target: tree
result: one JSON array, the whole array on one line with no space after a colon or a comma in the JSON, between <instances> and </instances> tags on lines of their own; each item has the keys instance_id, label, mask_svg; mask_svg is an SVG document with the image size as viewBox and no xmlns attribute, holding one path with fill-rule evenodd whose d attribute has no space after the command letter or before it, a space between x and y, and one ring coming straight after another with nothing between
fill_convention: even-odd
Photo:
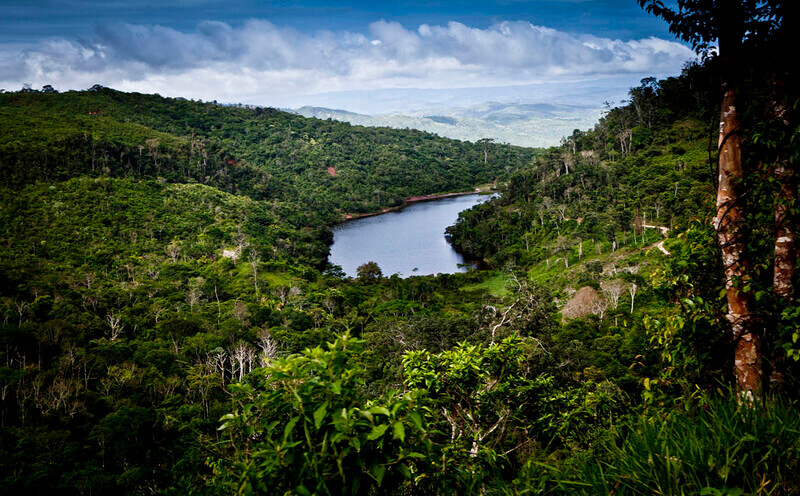
<instances>
[{"instance_id":1,"label":"tree","mask_svg":"<svg viewBox=\"0 0 800 496\"><path fill-rule=\"evenodd\" d=\"M256 344L261 353L260 356L263 364L267 364L277 356L280 346L278 342L273 338L268 330L263 329L258 332Z\"/></svg>"},{"instance_id":2,"label":"tree","mask_svg":"<svg viewBox=\"0 0 800 496\"><path fill-rule=\"evenodd\" d=\"M357 269L357 276L359 280L369 283L374 282L379 280L383 277L382 272L377 263L373 261L370 261L366 263L361 265Z\"/></svg>"},{"instance_id":3,"label":"tree","mask_svg":"<svg viewBox=\"0 0 800 496\"><path fill-rule=\"evenodd\" d=\"M489 143L491 143L495 140L491 138L483 138L476 141L476 143L484 145L483 146L484 158L484 165L488 165L488 149Z\"/></svg>"},{"instance_id":4,"label":"tree","mask_svg":"<svg viewBox=\"0 0 800 496\"><path fill-rule=\"evenodd\" d=\"M692 44L697 52L718 62L721 70L722 95L718 145L718 158L717 213L713 222L722 256L728 308L726 318L730 324L734 348L734 373L740 395L747 398L760 397L762 386L762 354L761 335L755 313L753 292L751 288L751 261L746 250L748 233L744 185L746 180L742 148L743 137L742 116L744 102L739 99L743 73L756 66L760 58L769 58L770 42L787 36L782 21L786 18L797 19L789 14L789 9L796 9L796 3L777 0L678 0L676 8L666 8L661 0L638 0L641 7L669 22L671 33ZM711 47L715 42L718 46L715 54Z\"/></svg>"},{"instance_id":5,"label":"tree","mask_svg":"<svg viewBox=\"0 0 800 496\"><path fill-rule=\"evenodd\" d=\"M119 338L123 331L125 325L122 321L122 317L118 314L112 313L108 313L106 316L106 321L110 328L109 334L109 338L111 341L115 341Z\"/></svg>"},{"instance_id":6,"label":"tree","mask_svg":"<svg viewBox=\"0 0 800 496\"><path fill-rule=\"evenodd\" d=\"M605 313L609 306L609 301L605 298L599 297L595 299L591 302L592 309L592 313L599 316L601 321L604 317Z\"/></svg>"},{"instance_id":7,"label":"tree","mask_svg":"<svg viewBox=\"0 0 800 496\"><path fill-rule=\"evenodd\" d=\"M640 126L644 126L651 128L654 115L656 110L655 105L655 98L658 92L659 86L658 80L652 77L642 79L639 87L633 88L629 92L631 104L634 106Z\"/></svg>"},{"instance_id":8,"label":"tree","mask_svg":"<svg viewBox=\"0 0 800 496\"><path fill-rule=\"evenodd\" d=\"M556 245L555 247L557 253L563 253L564 257L564 262L565 268L569 268L569 256L572 250L572 243L570 239L564 236L559 236L556 241Z\"/></svg>"},{"instance_id":9,"label":"tree","mask_svg":"<svg viewBox=\"0 0 800 496\"><path fill-rule=\"evenodd\" d=\"M259 252L255 249L251 249L249 255L249 259L252 270L254 285L255 293L257 296L259 292L258 281L258 267L261 261Z\"/></svg>"},{"instance_id":10,"label":"tree","mask_svg":"<svg viewBox=\"0 0 800 496\"><path fill-rule=\"evenodd\" d=\"M619 279L608 281L600 284L601 290L603 294L613 306L614 309L617 309L620 297L627 290L627 284Z\"/></svg>"},{"instance_id":11,"label":"tree","mask_svg":"<svg viewBox=\"0 0 800 496\"><path fill-rule=\"evenodd\" d=\"M177 262L177 258L180 252L180 247L177 240L172 240L169 245L164 248L166 253L170 258L173 264Z\"/></svg>"}]
</instances>

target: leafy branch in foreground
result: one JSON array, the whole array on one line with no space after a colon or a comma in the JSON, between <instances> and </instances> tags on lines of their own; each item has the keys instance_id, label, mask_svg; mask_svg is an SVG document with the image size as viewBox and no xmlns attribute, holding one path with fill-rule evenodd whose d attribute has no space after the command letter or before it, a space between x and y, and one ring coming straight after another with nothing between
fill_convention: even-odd
<instances>
[{"instance_id":1,"label":"leafy branch in foreground","mask_svg":"<svg viewBox=\"0 0 800 496\"><path fill-rule=\"evenodd\" d=\"M290 491L299 494L369 494L373 487L395 487L414 478L418 472L416 462L427 455L413 450L429 451L431 445L423 419L421 401L425 391L416 390L405 393L390 392L379 398L369 399L364 394L363 369L353 363L353 350L362 342L346 335L328 344L326 349L319 347L306 350L301 354L279 359L252 373L245 383L230 386L240 410L223 417L220 429L228 432L234 463L228 467L239 480L239 494L283 494Z\"/></svg>"}]
</instances>

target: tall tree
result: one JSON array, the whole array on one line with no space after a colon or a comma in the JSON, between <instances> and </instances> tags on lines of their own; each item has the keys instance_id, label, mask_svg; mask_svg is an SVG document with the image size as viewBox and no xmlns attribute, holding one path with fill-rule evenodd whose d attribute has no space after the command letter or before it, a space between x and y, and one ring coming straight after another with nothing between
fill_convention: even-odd
<instances>
[{"instance_id":1,"label":"tall tree","mask_svg":"<svg viewBox=\"0 0 800 496\"><path fill-rule=\"evenodd\" d=\"M704 57L716 58L721 70L722 96L718 146L718 158L717 213L713 221L722 255L728 306L726 318L730 322L734 349L734 372L739 392L743 397L752 398L760 395L762 387L762 341L751 288L751 262L747 252L748 228L746 220L747 206L743 188L746 177L742 148L742 103L738 100L743 74L751 72L760 57L766 55L765 48L779 33L789 1L777 0L677 0L675 7L666 7L661 0L638 0L639 4L649 12L661 17L669 23L671 32L692 45Z\"/></svg>"},{"instance_id":2,"label":"tall tree","mask_svg":"<svg viewBox=\"0 0 800 496\"><path fill-rule=\"evenodd\" d=\"M797 120L797 110L800 97L795 71L785 63L771 63L770 68L770 85L769 108L766 114L774 131L777 132L777 141L784 143L779 149L773 174L779 188L774 215L775 224L773 290L777 296L787 301L793 301L795 297L795 286L793 281L796 269L797 253L796 231L793 225L794 203L798 190L798 175L796 171L798 156L797 147L792 146L793 137L798 133ZM781 24L768 48L769 52L775 54L773 58L783 61L783 52L786 46L797 46L800 37L799 10L798 2L786 2L781 5Z\"/></svg>"}]
</instances>

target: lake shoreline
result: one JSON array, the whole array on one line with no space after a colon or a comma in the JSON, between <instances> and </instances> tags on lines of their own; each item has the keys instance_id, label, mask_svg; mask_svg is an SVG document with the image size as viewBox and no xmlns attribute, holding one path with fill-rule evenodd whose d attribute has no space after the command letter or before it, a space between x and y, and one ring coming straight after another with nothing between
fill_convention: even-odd
<instances>
[{"instance_id":1,"label":"lake shoreline","mask_svg":"<svg viewBox=\"0 0 800 496\"><path fill-rule=\"evenodd\" d=\"M345 214L344 218L342 222L380 215L387 213L401 210L411 204L421 202L442 199L442 198L462 196L477 194L488 194L495 193L498 191L485 190L478 187L473 190L460 192L442 193L426 195L418 195L405 198L401 204L397 206L385 208L375 212L355 214Z\"/></svg>"},{"instance_id":2,"label":"lake shoreline","mask_svg":"<svg viewBox=\"0 0 800 496\"><path fill-rule=\"evenodd\" d=\"M385 209L394 214L382 216L376 212L343 221L333 229L334 239L329 252L328 263L339 266L350 277L356 277L358 267L369 260L377 263L385 275L397 274L402 278L417 276L434 275L440 273L449 274L487 267L484 262L465 257L454 248L445 234L446 228L456 222L460 212L489 200L497 194L484 188L478 190L414 196L405 199L402 208Z\"/></svg>"}]
</instances>

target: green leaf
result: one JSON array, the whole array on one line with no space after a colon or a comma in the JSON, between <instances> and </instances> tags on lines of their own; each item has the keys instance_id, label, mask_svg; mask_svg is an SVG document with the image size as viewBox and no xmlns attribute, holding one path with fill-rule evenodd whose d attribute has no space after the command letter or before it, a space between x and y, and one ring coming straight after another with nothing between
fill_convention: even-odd
<instances>
[{"instance_id":1,"label":"green leaf","mask_svg":"<svg viewBox=\"0 0 800 496\"><path fill-rule=\"evenodd\" d=\"M390 413L388 409L384 407L380 406L374 406L370 408L369 407L369 412L373 414L382 414L390 417Z\"/></svg>"},{"instance_id":2,"label":"green leaf","mask_svg":"<svg viewBox=\"0 0 800 496\"><path fill-rule=\"evenodd\" d=\"M422 419L418 412L412 412L410 413L409 413L408 417L411 422L418 431L422 431L423 430Z\"/></svg>"},{"instance_id":3,"label":"green leaf","mask_svg":"<svg viewBox=\"0 0 800 496\"><path fill-rule=\"evenodd\" d=\"M318 407L313 414L315 429L319 429L327 413L327 403L324 403Z\"/></svg>"},{"instance_id":4,"label":"green leaf","mask_svg":"<svg viewBox=\"0 0 800 496\"><path fill-rule=\"evenodd\" d=\"M399 441L404 442L405 434L405 430L403 425L399 420L392 425L393 433L393 438L401 440Z\"/></svg>"},{"instance_id":5,"label":"green leaf","mask_svg":"<svg viewBox=\"0 0 800 496\"><path fill-rule=\"evenodd\" d=\"M284 444L291 434L300 417L293 417L287 424L284 430L284 436L283 438Z\"/></svg>"},{"instance_id":6,"label":"green leaf","mask_svg":"<svg viewBox=\"0 0 800 496\"><path fill-rule=\"evenodd\" d=\"M375 463L370 468L370 474L377 482L379 487L386 472L386 468L382 465Z\"/></svg>"},{"instance_id":7,"label":"green leaf","mask_svg":"<svg viewBox=\"0 0 800 496\"><path fill-rule=\"evenodd\" d=\"M375 440L383 436L389 426L388 424L383 424L374 427L368 435L366 440Z\"/></svg>"}]
</instances>

